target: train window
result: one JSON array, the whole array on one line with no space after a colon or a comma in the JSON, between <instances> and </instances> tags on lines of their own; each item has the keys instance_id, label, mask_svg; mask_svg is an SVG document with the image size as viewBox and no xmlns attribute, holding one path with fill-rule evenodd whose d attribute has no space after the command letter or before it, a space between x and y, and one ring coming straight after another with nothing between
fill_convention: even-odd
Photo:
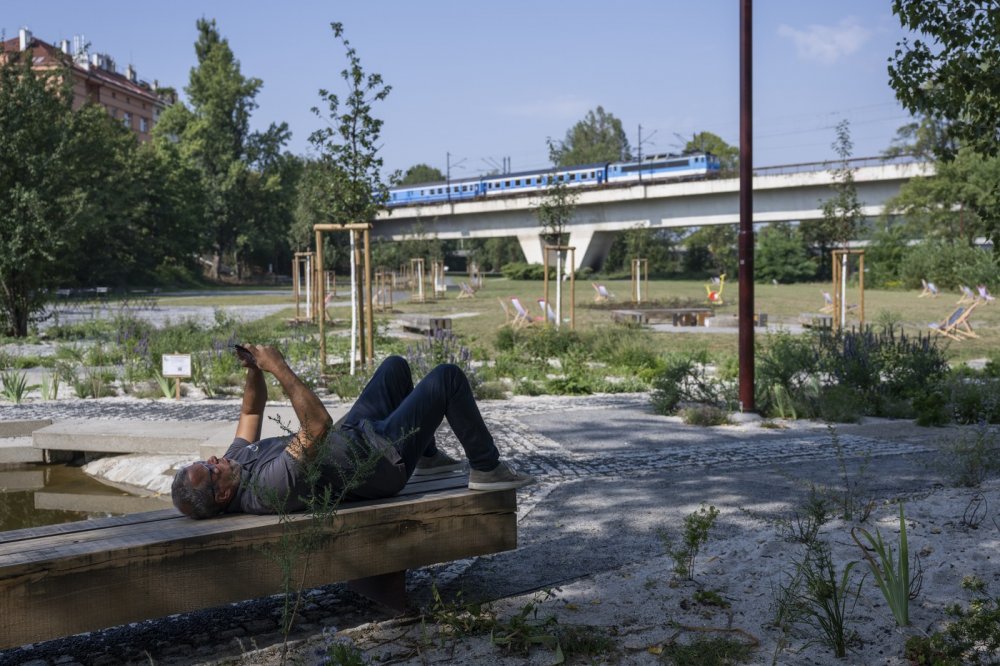
<instances>
[{"instance_id":1,"label":"train window","mask_svg":"<svg viewBox=\"0 0 1000 666\"><path fill-rule=\"evenodd\" d=\"M505 181L504 184L505 187L510 187L510 185L511 181L507 180L509 181Z\"/></svg>"}]
</instances>

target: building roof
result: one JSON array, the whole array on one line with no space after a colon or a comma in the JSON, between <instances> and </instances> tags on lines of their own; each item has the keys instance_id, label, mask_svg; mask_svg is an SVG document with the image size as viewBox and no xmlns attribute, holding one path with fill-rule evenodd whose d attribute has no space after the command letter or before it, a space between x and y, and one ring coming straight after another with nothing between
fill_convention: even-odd
<instances>
[{"instance_id":1,"label":"building roof","mask_svg":"<svg viewBox=\"0 0 1000 666\"><path fill-rule=\"evenodd\" d=\"M27 46L33 53L33 66L40 66L60 60L69 66L72 72L79 77L96 81L103 85L114 87L134 96L145 99L155 105L162 107L170 101L165 100L145 82L132 80L126 75L93 64L88 60L79 62L72 56L61 51L53 45L32 36ZM2 42L2 53L20 52L20 41L18 36Z\"/></svg>"}]
</instances>

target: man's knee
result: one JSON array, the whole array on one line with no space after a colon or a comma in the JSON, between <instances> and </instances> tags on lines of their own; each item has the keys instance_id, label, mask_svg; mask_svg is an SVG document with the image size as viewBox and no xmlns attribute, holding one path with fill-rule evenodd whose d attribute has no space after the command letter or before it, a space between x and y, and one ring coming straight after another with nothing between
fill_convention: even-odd
<instances>
[{"instance_id":1,"label":"man's knee","mask_svg":"<svg viewBox=\"0 0 1000 666\"><path fill-rule=\"evenodd\" d=\"M388 372L394 375L404 375L408 377L412 377L410 367L406 359L398 355L391 355L383 361L382 366L386 372Z\"/></svg>"}]
</instances>

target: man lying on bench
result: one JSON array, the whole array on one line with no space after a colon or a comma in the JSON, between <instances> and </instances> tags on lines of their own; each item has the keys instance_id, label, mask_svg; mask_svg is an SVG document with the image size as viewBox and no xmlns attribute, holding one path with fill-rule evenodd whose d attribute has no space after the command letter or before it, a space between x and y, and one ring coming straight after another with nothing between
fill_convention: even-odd
<instances>
[{"instance_id":1,"label":"man lying on bench","mask_svg":"<svg viewBox=\"0 0 1000 666\"><path fill-rule=\"evenodd\" d=\"M247 375L236 438L224 456L194 463L176 472L172 487L173 505L191 518L207 518L224 512L273 513L305 509L309 493L330 490L334 497L346 490L346 499L372 499L393 496L405 486L410 476L460 469L461 463L437 449L434 434L445 417L464 449L470 465L469 488L475 490L517 489L535 480L500 461L499 451L481 416L465 374L454 364L441 364L429 373L414 387L410 367L404 358L392 355L381 364L347 415L335 424L317 396L295 375L278 350L261 344L235 348ZM259 440L267 394L263 372L271 372L289 397L301 428L293 435ZM307 478L309 464L318 463L319 479L315 485ZM365 477L345 488L357 468L364 465Z\"/></svg>"}]
</instances>

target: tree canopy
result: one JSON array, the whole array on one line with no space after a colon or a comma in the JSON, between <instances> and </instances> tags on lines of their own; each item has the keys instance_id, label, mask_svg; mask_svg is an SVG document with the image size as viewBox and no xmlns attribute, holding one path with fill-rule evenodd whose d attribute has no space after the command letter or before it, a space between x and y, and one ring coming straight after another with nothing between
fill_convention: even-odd
<instances>
[{"instance_id":1,"label":"tree canopy","mask_svg":"<svg viewBox=\"0 0 1000 666\"><path fill-rule=\"evenodd\" d=\"M927 39L903 40L897 44L888 68L890 83L901 103L913 113L946 120L948 133L962 144L986 155L996 154L1000 145L1000 88L996 74L1000 66L1000 12L996 0L893 0L892 8L904 27L923 34ZM940 156L950 158L954 153Z\"/></svg>"},{"instance_id":2,"label":"tree canopy","mask_svg":"<svg viewBox=\"0 0 1000 666\"><path fill-rule=\"evenodd\" d=\"M694 134L684 147L684 152L708 152L719 157L722 172L733 172L739 169L739 148L728 144L719 136L711 132L703 131Z\"/></svg>"},{"instance_id":3,"label":"tree canopy","mask_svg":"<svg viewBox=\"0 0 1000 666\"><path fill-rule=\"evenodd\" d=\"M424 163L420 163L412 166L407 169L398 185L412 185L433 182L442 182L446 180L445 175L438 169Z\"/></svg>"},{"instance_id":4,"label":"tree canopy","mask_svg":"<svg viewBox=\"0 0 1000 666\"><path fill-rule=\"evenodd\" d=\"M255 99L263 84L259 78L246 78L226 39L221 36L214 20L199 19L196 23L198 38L194 46L199 65L190 69L189 84L185 89L191 104L190 109L181 104L174 104L163 113L153 133L160 140L177 140L181 156L194 164L201 174L206 206L205 215L214 251L214 276L218 278L220 265L224 258L230 258L239 272L244 254L267 237L271 240L283 239L284 234L274 232L275 215L284 218L283 224L287 226L291 205L281 196L282 168L286 163L281 158L281 149L291 137L286 124L272 124L263 132L251 132L250 118L257 105Z\"/></svg>"},{"instance_id":5,"label":"tree canopy","mask_svg":"<svg viewBox=\"0 0 1000 666\"><path fill-rule=\"evenodd\" d=\"M616 117L599 106L586 114L585 118L569 129L561 143L549 142L550 160L557 166L568 166L609 161L615 161L631 159L630 146L621 121Z\"/></svg>"}]
</instances>

